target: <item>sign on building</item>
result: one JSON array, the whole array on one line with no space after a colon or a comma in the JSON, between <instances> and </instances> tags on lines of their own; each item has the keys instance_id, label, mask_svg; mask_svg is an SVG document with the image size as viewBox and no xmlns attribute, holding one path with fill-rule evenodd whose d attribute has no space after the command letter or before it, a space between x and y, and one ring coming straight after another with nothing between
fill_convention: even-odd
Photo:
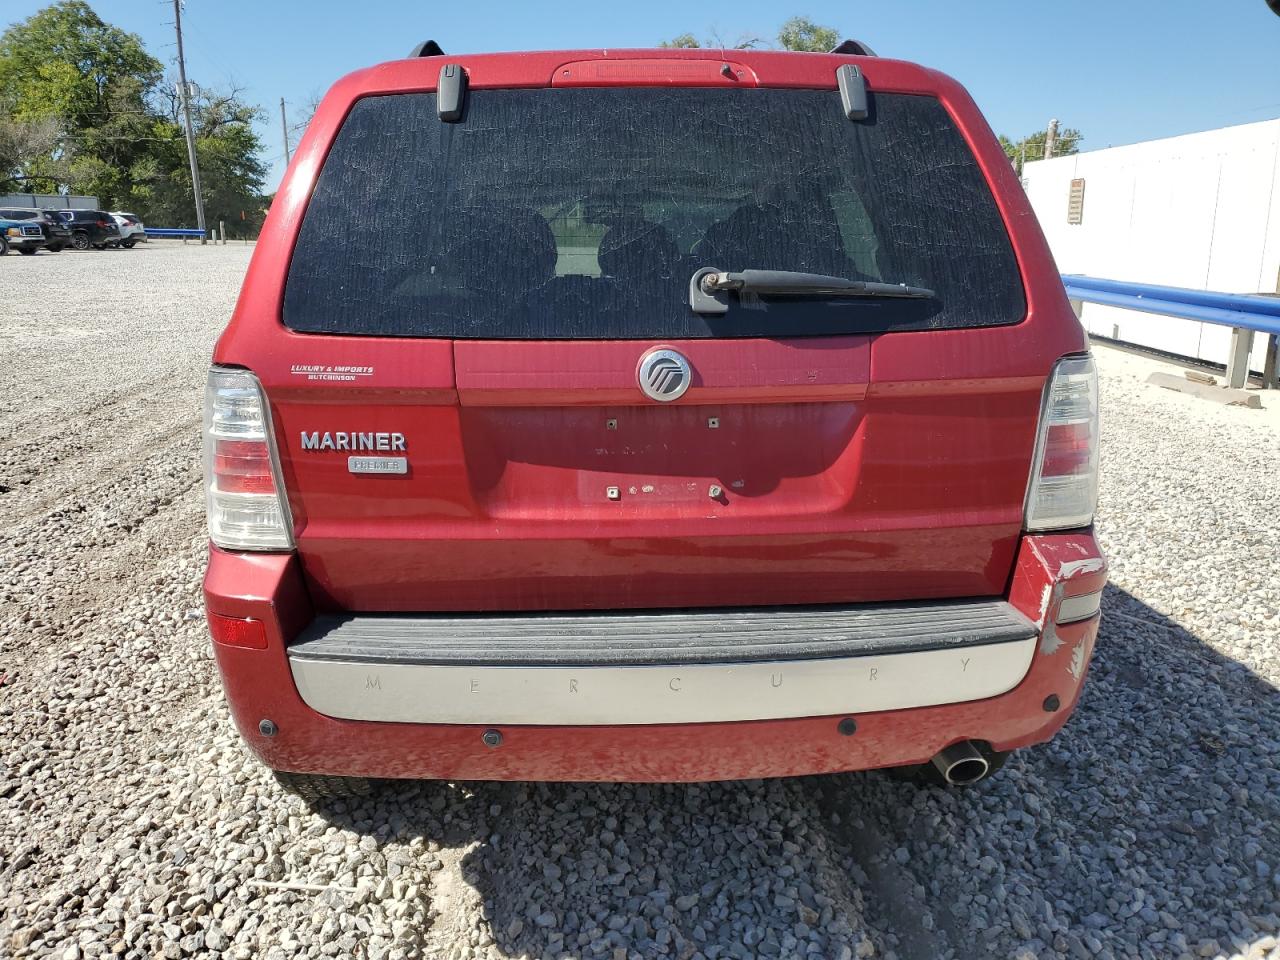
<instances>
[{"instance_id":1,"label":"sign on building","mask_svg":"<svg viewBox=\"0 0 1280 960\"><path fill-rule=\"evenodd\" d=\"M1067 218L1068 224L1082 224L1085 182L1083 178L1071 179L1069 192Z\"/></svg>"}]
</instances>

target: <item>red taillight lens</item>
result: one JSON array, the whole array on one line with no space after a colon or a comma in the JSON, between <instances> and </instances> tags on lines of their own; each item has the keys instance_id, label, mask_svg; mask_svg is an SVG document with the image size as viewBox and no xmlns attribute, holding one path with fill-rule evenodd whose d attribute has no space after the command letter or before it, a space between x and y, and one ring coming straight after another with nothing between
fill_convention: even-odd
<instances>
[{"instance_id":1,"label":"red taillight lens","mask_svg":"<svg viewBox=\"0 0 1280 960\"><path fill-rule=\"evenodd\" d=\"M1046 432L1042 470L1042 474L1048 476L1078 475L1089 470L1092 458L1094 435L1092 424L1049 425Z\"/></svg>"},{"instance_id":2,"label":"red taillight lens","mask_svg":"<svg viewBox=\"0 0 1280 960\"><path fill-rule=\"evenodd\" d=\"M97 225L104 228L110 225L106 221L98 220Z\"/></svg>"},{"instance_id":3,"label":"red taillight lens","mask_svg":"<svg viewBox=\"0 0 1280 960\"><path fill-rule=\"evenodd\" d=\"M275 488L270 451L266 440L233 440L218 438L214 441L212 472L214 481L219 491L225 493L273 493Z\"/></svg>"},{"instance_id":4,"label":"red taillight lens","mask_svg":"<svg viewBox=\"0 0 1280 960\"><path fill-rule=\"evenodd\" d=\"M229 646L250 649L267 649L267 640L264 624L259 620L229 617L209 612L208 617L210 631L214 641Z\"/></svg>"}]
</instances>

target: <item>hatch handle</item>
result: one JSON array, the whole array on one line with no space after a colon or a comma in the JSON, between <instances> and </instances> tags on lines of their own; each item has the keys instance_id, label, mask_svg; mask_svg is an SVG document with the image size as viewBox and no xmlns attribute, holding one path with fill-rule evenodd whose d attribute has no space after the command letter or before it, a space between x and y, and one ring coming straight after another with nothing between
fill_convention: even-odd
<instances>
[{"instance_id":1,"label":"hatch handle","mask_svg":"<svg viewBox=\"0 0 1280 960\"><path fill-rule=\"evenodd\" d=\"M844 64L837 69L836 74L844 111L848 119L857 121L866 119L869 113L868 97L864 74L856 64Z\"/></svg>"},{"instance_id":2,"label":"hatch handle","mask_svg":"<svg viewBox=\"0 0 1280 960\"><path fill-rule=\"evenodd\" d=\"M437 90L437 108L439 119L445 122L455 122L461 120L467 87L467 75L461 65L452 63L441 66Z\"/></svg>"}]
</instances>

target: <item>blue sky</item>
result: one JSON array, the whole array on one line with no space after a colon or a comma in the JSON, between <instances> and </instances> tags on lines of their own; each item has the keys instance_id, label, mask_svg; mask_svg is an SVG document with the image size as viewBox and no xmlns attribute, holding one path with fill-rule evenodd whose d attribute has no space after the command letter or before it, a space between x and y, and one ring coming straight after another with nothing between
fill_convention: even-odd
<instances>
[{"instance_id":1,"label":"blue sky","mask_svg":"<svg viewBox=\"0 0 1280 960\"><path fill-rule=\"evenodd\" d=\"M397 0L186 0L184 18L189 77L204 86L236 84L267 112L260 128L271 167L266 189L273 190L284 167L278 108L279 97L299 107L349 70L403 56L419 39L434 38L449 52L651 45L687 30L702 38L716 33L730 44L741 34L772 37L785 17L799 13L868 43L882 55L921 62L951 74L967 86L997 131L1017 137L1043 127L1052 116L1083 131L1086 150L1280 116L1280 19L1260 0L1079 0L1071 3L1040 0L863 0L859 3L805 0L782 4L760 0L644 0L640 2L512 2L430 3ZM141 36L153 55L171 65L174 55L171 3L160 0L89 0L102 18ZM0 27L25 18L46 4L41 0L0 0Z\"/></svg>"}]
</instances>

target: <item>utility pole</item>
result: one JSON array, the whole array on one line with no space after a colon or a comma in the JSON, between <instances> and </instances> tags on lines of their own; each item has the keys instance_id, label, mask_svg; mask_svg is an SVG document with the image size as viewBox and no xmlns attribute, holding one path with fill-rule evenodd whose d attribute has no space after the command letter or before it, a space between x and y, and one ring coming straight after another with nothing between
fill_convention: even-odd
<instances>
[{"instance_id":1,"label":"utility pole","mask_svg":"<svg viewBox=\"0 0 1280 960\"><path fill-rule=\"evenodd\" d=\"M1046 135L1043 160L1053 159L1056 143L1059 123L1057 119L1051 119L1049 123Z\"/></svg>"},{"instance_id":2,"label":"utility pole","mask_svg":"<svg viewBox=\"0 0 1280 960\"><path fill-rule=\"evenodd\" d=\"M280 98L280 107L285 157L286 155L286 167L291 161L291 156L288 127L286 118L285 103L284 98Z\"/></svg>"},{"instance_id":3,"label":"utility pole","mask_svg":"<svg viewBox=\"0 0 1280 960\"><path fill-rule=\"evenodd\" d=\"M185 130L191 170L198 228L202 231L201 242L203 246L207 241L205 234L205 219L197 156L189 103L189 92L186 78L181 25L181 0L173 0L174 9L178 64L180 83L180 96L185 122Z\"/></svg>"}]
</instances>

